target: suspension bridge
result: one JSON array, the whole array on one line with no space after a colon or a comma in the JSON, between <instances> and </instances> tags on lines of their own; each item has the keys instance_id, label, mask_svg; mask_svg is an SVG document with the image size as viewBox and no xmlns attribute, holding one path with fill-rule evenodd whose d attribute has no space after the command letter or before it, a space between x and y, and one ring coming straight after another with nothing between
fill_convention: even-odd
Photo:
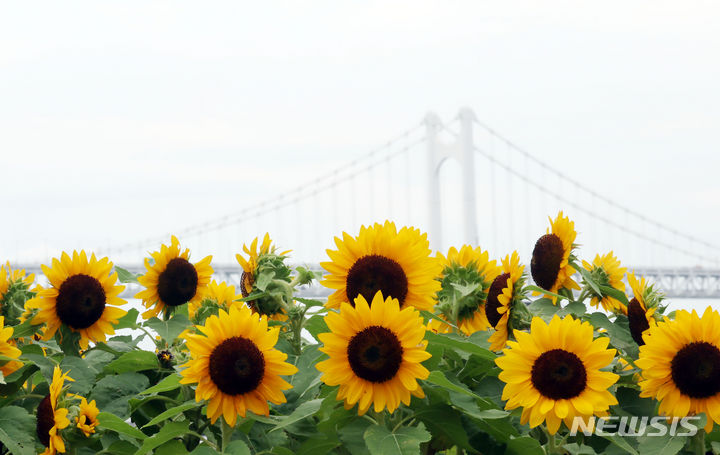
<instances>
[{"instance_id":1,"label":"suspension bridge","mask_svg":"<svg viewBox=\"0 0 720 455\"><path fill-rule=\"evenodd\" d=\"M618 203L520 147L478 119L470 109L464 108L451 120L444 122L433 113L381 146L315 178L240 210L168 233L128 243L98 247L95 251L135 272L142 272L142 259L175 234L196 259L212 253L216 279L239 283L239 267L233 257L256 237L268 232L281 249L293 249L292 262L318 268L317 262L328 259L324 250L334 247L332 239L344 232L357 233L360 225L390 219L399 226L412 225L427 233L433 250L443 251L452 245L472 244L481 246L497 259L517 250L528 265L535 240L546 231L548 215L554 216L560 209L575 222L581 258L591 261L596 254L612 250L627 268L653 279L670 298L720 298L720 247L651 218L631 207ZM324 295L318 286L304 290L309 295ZM39 264L24 264L26 269L40 273Z\"/></svg>"}]
</instances>

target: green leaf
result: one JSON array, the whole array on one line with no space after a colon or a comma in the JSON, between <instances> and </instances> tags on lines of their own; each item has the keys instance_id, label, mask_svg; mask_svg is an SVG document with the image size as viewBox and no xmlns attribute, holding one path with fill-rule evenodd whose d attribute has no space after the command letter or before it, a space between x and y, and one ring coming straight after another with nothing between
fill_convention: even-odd
<instances>
[{"instance_id":1,"label":"green leaf","mask_svg":"<svg viewBox=\"0 0 720 455\"><path fill-rule=\"evenodd\" d=\"M329 328L325 322L323 315L316 314L307 319L304 324L304 328L317 340L319 341L318 334L330 332Z\"/></svg>"},{"instance_id":2,"label":"green leaf","mask_svg":"<svg viewBox=\"0 0 720 455\"><path fill-rule=\"evenodd\" d=\"M123 374L107 376L99 380L91 392L91 399L96 399L98 408L106 412L114 414L122 418L128 417L129 412L128 405L128 401L140 392L148 387L149 381L146 376L138 373L121 373Z\"/></svg>"},{"instance_id":3,"label":"green leaf","mask_svg":"<svg viewBox=\"0 0 720 455\"><path fill-rule=\"evenodd\" d=\"M245 442L241 440L235 440L230 442L224 451L225 454L234 455L251 455L251 451Z\"/></svg>"},{"instance_id":4,"label":"green leaf","mask_svg":"<svg viewBox=\"0 0 720 455\"><path fill-rule=\"evenodd\" d=\"M601 290L603 294L608 295L614 298L627 306L629 302L625 293L619 290L609 286L600 286L600 290Z\"/></svg>"},{"instance_id":5,"label":"green leaf","mask_svg":"<svg viewBox=\"0 0 720 455\"><path fill-rule=\"evenodd\" d=\"M190 326L190 322L186 315L176 313L169 320L164 321L154 317L148 320L144 324L145 326L150 328L156 332L159 336L169 344L173 342L183 330Z\"/></svg>"},{"instance_id":6,"label":"green leaf","mask_svg":"<svg viewBox=\"0 0 720 455\"><path fill-rule=\"evenodd\" d=\"M113 455L133 455L137 449L137 445L135 445L125 440L117 440L110 445L107 449L108 452Z\"/></svg>"},{"instance_id":7,"label":"green leaf","mask_svg":"<svg viewBox=\"0 0 720 455\"><path fill-rule=\"evenodd\" d=\"M18 338L29 337L33 335L37 330L41 326L31 324L32 317L27 319L27 320L13 327L13 332L12 337L17 339Z\"/></svg>"},{"instance_id":8,"label":"green leaf","mask_svg":"<svg viewBox=\"0 0 720 455\"><path fill-rule=\"evenodd\" d=\"M153 451L153 455L185 455L189 454L183 443L179 440L171 440L158 447Z\"/></svg>"},{"instance_id":9,"label":"green leaf","mask_svg":"<svg viewBox=\"0 0 720 455\"><path fill-rule=\"evenodd\" d=\"M472 354L474 354L492 361L497 357L493 352L470 341L465 341L457 337L460 336L453 334L436 334L432 332L426 332L426 338L429 343L438 345L456 350L460 350Z\"/></svg>"},{"instance_id":10,"label":"green leaf","mask_svg":"<svg viewBox=\"0 0 720 455\"><path fill-rule=\"evenodd\" d=\"M579 317L585 314L587 310L585 304L582 302L572 302L555 313L561 318L569 314Z\"/></svg>"},{"instance_id":11,"label":"green leaf","mask_svg":"<svg viewBox=\"0 0 720 455\"><path fill-rule=\"evenodd\" d=\"M568 300L568 298L569 297L558 294L550 292L539 287L534 285L526 285L525 290L538 292L542 294L543 295L548 295L556 297L556 298L564 300Z\"/></svg>"},{"instance_id":12,"label":"green leaf","mask_svg":"<svg viewBox=\"0 0 720 455\"><path fill-rule=\"evenodd\" d=\"M317 307L322 307L326 304L325 303L319 300L305 298L299 297L294 297L294 300L304 304L306 308Z\"/></svg>"},{"instance_id":13,"label":"green leaf","mask_svg":"<svg viewBox=\"0 0 720 455\"><path fill-rule=\"evenodd\" d=\"M305 402L300 405L289 415L280 419L274 427L269 431L272 432L312 416L320 409L323 399L317 399Z\"/></svg>"},{"instance_id":14,"label":"green leaf","mask_svg":"<svg viewBox=\"0 0 720 455\"><path fill-rule=\"evenodd\" d=\"M685 444L688 438L687 437L671 436L667 434L661 437L657 436L646 436L638 438L638 446L640 455L674 455L681 451ZM701 425L698 431L703 431Z\"/></svg>"},{"instance_id":15,"label":"green leaf","mask_svg":"<svg viewBox=\"0 0 720 455\"><path fill-rule=\"evenodd\" d=\"M155 370L159 369L159 362L157 356L152 352L135 350L123 354L117 359L105 366L104 371L108 373L123 373L148 370Z\"/></svg>"},{"instance_id":16,"label":"green leaf","mask_svg":"<svg viewBox=\"0 0 720 455\"><path fill-rule=\"evenodd\" d=\"M217 451L214 450L214 449L207 445L199 445L199 446L195 448L191 453L190 451L190 455L217 455Z\"/></svg>"},{"instance_id":17,"label":"green leaf","mask_svg":"<svg viewBox=\"0 0 720 455\"><path fill-rule=\"evenodd\" d=\"M463 449L473 452L478 452L470 446L467 433L462 424L461 417L461 413L445 403L437 403L429 406L417 408L414 415L415 418L423 422L434 437L439 437L443 440L449 441Z\"/></svg>"},{"instance_id":18,"label":"green leaf","mask_svg":"<svg viewBox=\"0 0 720 455\"><path fill-rule=\"evenodd\" d=\"M128 328L132 329L137 328L137 320L139 315L139 311L133 307L132 309L128 310L126 315L122 317L118 320L118 324L114 326L115 330L121 329Z\"/></svg>"},{"instance_id":19,"label":"green leaf","mask_svg":"<svg viewBox=\"0 0 720 455\"><path fill-rule=\"evenodd\" d=\"M70 377L74 379L74 382L69 382L71 392L84 396L86 396L95 383L97 371L92 368L87 361L79 357L68 356L68 357L63 358L60 364L62 371L70 373Z\"/></svg>"},{"instance_id":20,"label":"green leaf","mask_svg":"<svg viewBox=\"0 0 720 455\"><path fill-rule=\"evenodd\" d=\"M0 440L12 453L20 455L28 455L35 454L35 445L36 419L23 408L16 406L7 406L0 409Z\"/></svg>"},{"instance_id":21,"label":"green leaf","mask_svg":"<svg viewBox=\"0 0 720 455\"><path fill-rule=\"evenodd\" d=\"M129 271L120 267L116 266L114 268L116 273L118 274L118 280L122 283L135 283L139 284L138 279L139 275L136 275Z\"/></svg>"},{"instance_id":22,"label":"green leaf","mask_svg":"<svg viewBox=\"0 0 720 455\"><path fill-rule=\"evenodd\" d=\"M158 423L176 416L182 413L187 410L203 406L204 403L192 400L175 407L168 409L155 417L142 427L143 429Z\"/></svg>"},{"instance_id":23,"label":"green leaf","mask_svg":"<svg viewBox=\"0 0 720 455\"><path fill-rule=\"evenodd\" d=\"M467 395L475 399L480 400L485 402L485 399L477 395L465 387L451 382L442 372L438 371L431 371L428 377L425 381L429 382L442 387L448 390Z\"/></svg>"},{"instance_id":24,"label":"green leaf","mask_svg":"<svg viewBox=\"0 0 720 455\"><path fill-rule=\"evenodd\" d=\"M589 284L592 289L596 295L602 295L602 293L599 286L592 277L591 272L587 270L583 267L578 267L577 270L581 275L584 279L587 284Z\"/></svg>"},{"instance_id":25,"label":"green leaf","mask_svg":"<svg viewBox=\"0 0 720 455\"><path fill-rule=\"evenodd\" d=\"M545 452L539 442L535 439L529 436L523 436L511 439L507 443L506 454L513 455L544 455Z\"/></svg>"},{"instance_id":26,"label":"green leaf","mask_svg":"<svg viewBox=\"0 0 720 455\"><path fill-rule=\"evenodd\" d=\"M141 395L151 394L156 393L169 391L174 390L182 386L179 382L181 378L179 374L171 374L165 378L155 385L139 393Z\"/></svg>"},{"instance_id":27,"label":"green leaf","mask_svg":"<svg viewBox=\"0 0 720 455\"><path fill-rule=\"evenodd\" d=\"M432 313L426 310L421 310L420 312L422 316L428 319L429 320L433 319L438 321L451 327L456 330L458 330L457 326L448 321L447 321Z\"/></svg>"},{"instance_id":28,"label":"green leaf","mask_svg":"<svg viewBox=\"0 0 720 455\"><path fill-rule=\"evenodd\" d=\"M286 392L286 397L289 402L293 402L299 398L311 388L315 385L320 384L319 378L321 373L315 366L320 358L326 355L318 350L319 345L309 345L304 348L300 356L295 359L294 365L298 368L298 372L286 380L294 387Z\"/></svg>"},{"instance_id":29,"label":"green leaf","mask_svg":"<svg viewBox=\"0 0 720 455\"><path fill-rule=\"evenodd\" d=\"M371 455L419 455L420 451L420 444L431 440L431 434L427 431L421 422L417 427L402 427L392 432L383 426L372 426L367 429L364 434L364 439Z\"/></svg>"},{"instance_id":30,"label":"green leaf","mask_svg":"<svg viewBox=\"0 0 720 455\"><path fill-rule=\"evenodd\" d=\"M137 439L143 440L148 437L138 429L130 425L120 418L113 414L106 412L100 412L97 418L99 427L105 428Z\"/></svg>"},{"instance_id":31,"label":"green leaf","mask_svg":"<svg viewBox=\"0 0 720 455\"><path fill-rule=\"evenodd\" d=\"M296 450L295 455L313 455L331 453L332 450L342 444L335 435L330 436L326 435L321 436L314 436L302 443L300 447Z\"/></svg>"},{"instance_id":32,"label":"green leaf","mask_svg":"<svg viewBox=\"0 0 720 455\"><path fill-rule=\"evenodd\" d=\"M348 450L353 455L367 455L367 448L363 436L365 432L371 424L368 420L357 418L348 424L339 428L338 432L344 448Z\"/></svg>"},{"instance_id":33,"label":"green leaf","mask_svg":"<svg viewBox=\"0 0 720 455\"><path fill-rule=\"evenodd\" d=\"M171 422L165 425L154 435L145 439L142 445L134 455L143 455L149 452L163 444L177 437L182 436L188 432L190 423L189 421L185 421L181 422Z\"/></svg>"},{"instance_id":34,"label":"green leaf","mask_svg":"<svg viewBox=\"0 0 720 455\"><path fill-rule=\"evenodd\" d=\"M627 453L634 455L639 455L638 451L629 443L627 438L621 436L615 435L602 435L603 438L609 441L625 451Z\"/></svg>"},{"instance_id":35,"label":"green leaf","mask_svg":"<svg viewBox=\"0 0 720 455\"><path fill-rule=\"evenodd\" d=\"M578 445L578 443L566 444L562 447L567 450L571 455L596 455L595 451L592 447L585 445Z\"/></svg>"}]
</instances>

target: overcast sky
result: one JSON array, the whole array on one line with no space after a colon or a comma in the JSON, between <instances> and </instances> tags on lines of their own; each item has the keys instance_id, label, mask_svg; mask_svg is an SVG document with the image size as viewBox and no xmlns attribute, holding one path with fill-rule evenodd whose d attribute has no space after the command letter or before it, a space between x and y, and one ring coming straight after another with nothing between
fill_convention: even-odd
<instances>
[{"instance_id":1,"label":"overcast sky","mask_svg":"<svg viewBox=\"0 0 720 455\"><path fill-rule=\"evenodd\" d=\"M61 249L90 248L156 236L235 211L353 159L419 122L430 109L449 120L461 106L470 106L483 121L542 159L623 204L691 235L720 244L720 132L720 3L713 1L381 1L193 2L144 0L116 2L3 2L0 6L0 260L37 261Z\"/></svg>"}]
</instances>

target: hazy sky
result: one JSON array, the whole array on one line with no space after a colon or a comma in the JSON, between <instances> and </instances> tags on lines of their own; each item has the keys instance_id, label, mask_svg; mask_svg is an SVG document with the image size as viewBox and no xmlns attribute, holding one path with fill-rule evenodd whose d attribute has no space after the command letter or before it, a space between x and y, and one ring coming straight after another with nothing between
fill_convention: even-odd
<instances>
[{"instance_id":1,"label":"hazy sky","mask_svg":"<svg viewBox=\"0 0 720 455\"><path fill-rule=\"evenodd\" d=\"M713 1L380 1L194 2L146 1L8 2L0 3L0 259L35 260L63 249L122 243L165 233L235 211L360 155L420 121L429 109L448 119L462 106L473 107L479 118L534 154L608 196L679 230L720 244L720 132L720 3Z\"/></svg>"}]
</instances>

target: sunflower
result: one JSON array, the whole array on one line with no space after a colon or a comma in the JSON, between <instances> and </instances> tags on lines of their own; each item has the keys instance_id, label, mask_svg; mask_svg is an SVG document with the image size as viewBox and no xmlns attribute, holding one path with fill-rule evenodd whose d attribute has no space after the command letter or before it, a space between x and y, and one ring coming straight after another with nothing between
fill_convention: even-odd
<instances>
[{"instance_id":1,"label":"sunflower","mask_svg":"<svg viewBox=\"0 0 720 455\"><path fill-rule=\"evenodd\" d=\"M505 408L509 410L522 407L521 424L529 423L532 429L545 421L550 434L556 434L563 419L569 428L574 418L579 416L588 421L591 416L606 416L610 405L616 405L618 400L607 390L619 379L617 374L600 370L611 364L615 355L615 349L606 349L610 338L602 337L593 340L593 327L587 322L582 323L569 315L562 319L556 314L548 325L539 317L533 318L530 333L514 330L516 341L509 341L502 357L497 358L495 362L502 370L498 376L506 384L503 390L502 399L507 401Z\"/></svg>"},{"instance_id":2,"label":"sunflower","mask_svg":"<svg viewBox=\"0 0 720 455\"><path fill-rule=\"evenodd\" d=\"M488 321L495 328L495 332L488 339L491 345L490 350L499 351L506 347L511 319L517 309L523 310L524 308L522 288L525 282L524 271L524 265L520 265L519 255L516 251L502 259L501 273L495 278L490 287L485 308Z\"/></svg>"},{"instance_id":3,"label":"sunflower","mask_svg":"<svg viewBox=\"0 0 720 455\"><path fill-rule=\"evenodd\" d=\"M21 351L15 345L11 337L14 331L13 327L4 327L4 317L0 315L0 355L15 359L19 358ZM0 359L0 371L5 376L9 375L20 368L23 364L21 362L14 360L5 361Z\"/></svg>"},{"instance_id":4,"label":"sunflower","mask_svg":"<svg viewBox=\"0 0 720 455\"><path fill-rule=\"evenodd\" d=\"M91 434L95 432L95 428L99 423L97 419L99 412L94 399L88 403L85 397L81 397L81 402L79 406L79 413L76 419L76 426L84 433L86 437L90 437Z\"/></svg>"},{"instance_id":5,"label":"sunflower","mask_svg":"<svg viewBox=\"0 0 720 455\"><path fill-rule=\"evenodd\" d=\"M338 309L344 301L352 305L358 295L362 295L366 301L373 301L376 291L382 291L383 295L395 298L399 301L401 307L411 306L423 310L432 310L435 293L441 289L441 283L434 279L440 274L442 266L437 259L431 256L427 234L421 234L420 230L409 227L404 227L398 231L394 223L387 221L383 225L377 223L368 227L361 227L359 235L354 238L343 231L343 239L335 237L335 243L339 250L326 250L332 262L322 262L321 266L330 273L321 284L336 291L329 296L326 307Z\"/></svg>"},{"instance_id":6,"label":"sunflower","mask_svg":"<svg viewBox=\"0 0 720 455\"><path fill-rule=\"evenodd\" d=\"M355 298L355 307L343 302L339 313L331 312L324 318L331 332L318 335L324 346L319 350L331 357L315 365L323 374L320 379L329 386L340 385L337 398L344 401L347 409L359 402L358 413L362 416L374 403L374 410L379 413L386 407L392 414L401 402L410 405L411 395L424 399L424 393L416 379L427 379L429 371L420 364L432 356L425 349L423 319L414 307L406 307L401 310L398 299L390 297L384 299L379 290L369 306L362 294Z\"/></svg>"},{"instance_id":7,"label":"sunflower","mask_svg":"<svg viewBox=\"0 0 720 455\"><path fill-rule=\"evenodd\" d=\"M113 325L118 323L118 319L125 315L127 311L114 307L127 302L117 296L126 288L121 285L116 285L118 278L116 273L111 273L113 265L108 258L97 259L93 253L89 259L84 251L73 251L72 259L67 253L63 253L60 259L52 259L52 267L42 265L42 271L52 287L39 289L36 297L27 301L25 306L26 310L38 309L37 313L32 320L33 324L46 323L43 340L51 339L62 325L80 334L80 345L82 349L87 349L89 341L98 342L106 340L106 334L114 334Z\"/></svg>"},{"instance_id":8,"label":"sunflower","mask_svg":"<svg viewBox=\"0 0 720 455\"><path fill-rule=\"evenodd\" d=\"M25 270L12 270L9 262L6 262L6 264L0 267L0 302L2 302L11 286L16 283L22 283L27 288L34 282L34 274L25 275Z\"/></svg>"},{"instance_id":9,"label":"sunflower","mask_svg":"<svg viewBox=\"0 0 720 455\"><path fill-rule=\"evenodd\" d=\"M172 235L170 246L162 245L160 251L151 253L152 261L145 257L145 265L147 272L137 279L146 289L138 293L135 298L142 299L143 303L148 310L141 315L145 318L156 317L167 308L173 308L189 302L198 305L202 302L212 275L214 271L210 265L213 256L207 256L195 265L189 262L190 255L188 248L181 252L180 244L176 237Z\"/></svg>"},{"instance_id":10,"label":"sunflower","mask_svg":"<svg viewBox=\"0 0 720 455\"><path fill-rule=\"evenodd\" d=\"M627 269L621 266L620 262L614 255L612 251L603 256L597 255L591 264L586 261L583 261L584 268L589 271L598 284L611 287L625 293L625 287L623 278ZM627 307L622 303L616 299L608 295L598 295L591 286L586 287L590 292L592 296L591 305L597 308L600 304L606 311L627 314Z\"/></svg>"},{"instance_id":11,"label":"sunflower","mask_svg":"<svg viewBox=\"0 0 720 455\"><path fill-rule=\"evenodd\" d=\"M209 283L205 298L212 300L221 306L228 308L235 303L235 301L241 298L241 295L237 295L235 286L229 285L225 282L218 283L214 280ZM190 318L192 319L201 306L201 302L191 301L188 306Z\"/></svg>"},{"instance_id":12,"label":"sunflower","mask_svg":"<svg viewBox=\"0 0 720 455\"><path fill-rule=\"evenodd\" d=\"M564 288L581 289L571 277L576 271L570 262L575 239L577 234L574 228L574 222L570 221L568 217L564 217L562 210L554 221L549 217L551 226L544 235L537 240L533 251L531 263L531 274L536 284L543 289L552 293L557 293L559 289ZM556 304L556 297L550 294L545 295Z\"/></svg>"},{"instance_id":13,"label":"sunflower","mask_svg":"<svg viewBox=\"0 0 720 455\"><path fill-rule=\"evenodd\" d=\"M298 371L297 367L285 362L288 356L274 347L278 339L279 327L268 328L267 318L252 312L249 307L236 305L231 307L228 312L223 310L207 319L204 326L196 326L201 333L186 335L187 343L192 359L183 365L181 384L197 383L195 401L209 400L207 413L213 424L221 414L230 426L234 426L238 415L245 417L247 409L258 415L269 415L268 401L278 405L286 402L283 391L293 387L279 376L292 375Z\"/></svg>"},{"instance_id":14,"label":"sunflower","mask_svg":"<svg viewBox=\"0 0 720 455\"><path fill-rule=\"evenodd\" d=\"M489 326L485 313L487 293L498 272L496 261L489 261L489 255L479 247L474 248L469 245L464 245L458 250L454 247L449 248L447 257L437 252L437 258L442 266L442 270L438 279L442 285L441 289L437 294L441 313L440 318L453 320L456 314L458 328L468 336L479 331L486 330ZM428 324L428 330L438 333L446 333L451 331L451 326L433 318ZM477 289L468 295L460 295L456 287L458 285L468 286L473 284Z\"/></svg>"},{"instance_id":15,"label":"sunflower","mask_svg":"<svg viewBox=\"0 0 720 455\"><path fill-rule=\"evenodd\" d=\"M46 448L42 455L54 455L58 452L65 453L65 444L58 431L65 428L70 425L70 420L67 418L68 408L58 407L58 399L63 389L64 380L75 381L69 377L67 372L63 374L59 366L56 366L53 373L53 378L49 388L50 393L44 397L38 406L37 411L37 420L36 431L39 439Z\"/></svg>"},{"instance_id":16,"label":"sunflower","mask_svg":"<svg viewBox=\"0 0 720 455\"><path fill-rule=\"evenodd\" d=\"M633 297L630 301L627 307L627 313L630 333L636 343L641 346L645 343L643 339L643 333L648 329L655 324L654 314L657 309L657 305L663 296L651 288L643 276L639 282L633 273L627 273L628 282L633 292Z\"/></svg>"},{"instance_id":17,"label":"sunflower","mask_svg":"<svg viewBox=\"0 0 720 455\"><path fill-rule=\"evenodd\" d=\"M266 232L258 252L258 237L253 240L250 246L243 245L243 250L248 256L247 260L240 254L236 254L236 259L243 269L240 286L242 297L247 297L252 293L258 290L256 283L261 269L272 271L272 276L283 281L290 282L290 268L283 263L290 250L279 252ZM272 297L268 296L246 302L252 310L268 317L272 320L283 321L288 319L281 305Z\"/></svg>"},{"instance_id":18,"label":"sunflower","mask_svg":"<svg viewBox=\"0 0 720 455\"><path fill-rule=\"evenodd\" d=\"M659 414L682 417L692 414L705 413L707 420L705 429L708 433L712 430L713 422L720 424L720 330L720 314L708 306L701 318L694 309L691 314L684 310L677 311L675 320L666 319L650 327L644 335L645 344L640 347L639 359L635 363L640 368L643 379L639 384L641 391L640 396L654 398L660 401Z\"/></svg>"}]
</instances>

